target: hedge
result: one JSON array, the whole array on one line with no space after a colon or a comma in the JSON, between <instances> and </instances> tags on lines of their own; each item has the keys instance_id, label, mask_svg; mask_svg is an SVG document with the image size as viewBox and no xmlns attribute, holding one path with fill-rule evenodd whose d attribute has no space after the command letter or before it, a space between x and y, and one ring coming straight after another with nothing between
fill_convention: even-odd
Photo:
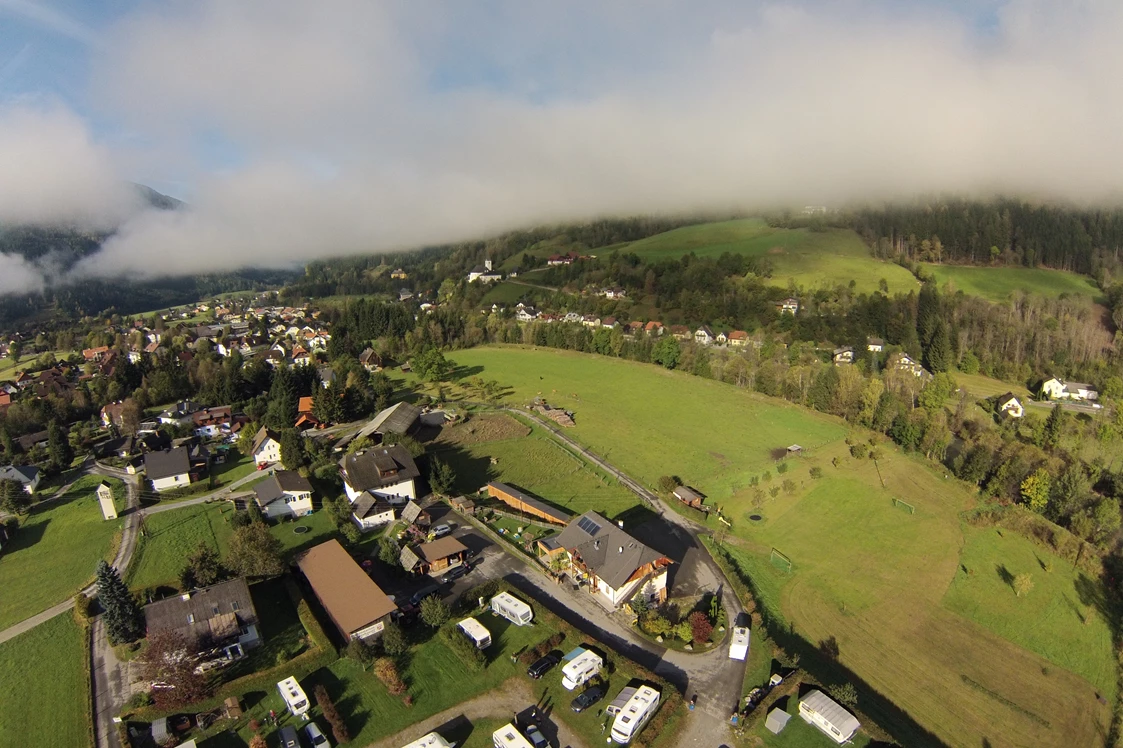
<instances>
[{"instance_id":1,"label":"hedge","mask_svg":"<svg viewBox=\"0 0 1123 748\"><path fill-rule=\"evenodd\" d=\"M469 670L475 672L481 671L487 665L487 658L483 651L477 648L459 628L458 624L450 622L440 629L440 633L443 643L460 658Z\"/></svg>"}]
</instances>

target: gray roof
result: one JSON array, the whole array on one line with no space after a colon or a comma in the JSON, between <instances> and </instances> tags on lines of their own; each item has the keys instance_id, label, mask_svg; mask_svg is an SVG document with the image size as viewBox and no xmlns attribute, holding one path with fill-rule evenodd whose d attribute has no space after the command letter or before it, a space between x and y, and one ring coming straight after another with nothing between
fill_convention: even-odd
<instances>
[{"instance_id":1,"label":"gray roof","mask_svg":"<svg viewBox=\"0 0 1123 748\"><path fill-rule=\"evenodd\" d=\"M411 571L420 563L421 559L411 546L407 545L400 551L400 562L403 568L407 571Z\"/></svg>"},{"instance_id":2,"label":"gray roof","mask_svg":"<svg viewBox=\"0 0 1123 748\"><path fill-rule=\"evenodd\" d=\"M340 462L344 480L356 492L375 490L419 477L420 473L412 457L406 449L400 445L394 445L390 447L365 450L344 456Z\"/></svg>"},{"instance_id":3,"label":"gray roof","mask_svg":"<svg viewBox=\"0 0 1123 748\"><path fill-rule=\"evenodd\" d=\"M369 436L374 433L386 434L391 433L402 435L409 433L419 419L421 412L420 408L403 401L381 411L365 426L359 431L359 436Z\"/></svg>"},{"instance_id":4,"label":"gray roof","mask_svg":"<svg viewBox=\"0 0 1123 748\"><path fill-rule=\"evenodd\" d=\"M312 492L313 488L307 480L294 471L281 470L276 472L266 480L253 487L257 504L262 507L272 502L282 498L288 493Z\"/></svg>"},{"instance_id":5,"label":"gray roof","mask_svg":"<svg viewBox=\"0 0 1123 748\"><path fill-rule=\"evenodd\" d=\"M1000 397L998 400L998 405L1002 406L1012 401L1016 401L1017 399L1015 395L1011 392L1008 392Z\"/></svg>"},{"instance_id":6,"label":"gray roof","mask_svg":"<svg viewBox=\"0 0 1123 748\"><path fill-rule=\"evenodd\" d=\"M773 709L768 713L765 725L768 730L775 734L779 734L787 724L792 716L778 707Z\"/></svg>"},{"instance_id":7,"label":"gray roof","mask_svg":"<svg viewBox=\"0 0 1123 748\"><path fill-rule=\"evenodd\" d=\"M258 619L245 578L239 578L152 603L143 607L148 635L159 631L172 630L181 633L188 641L196 646L204 646L209 639L216 642L238 635L238 627L257 623Z\"/></svg>"},{"instance_id":8,"label":"gray roof","mask_svg":"<svg viewBox=\"0 0 1123 748\"><path fill-rule=\"evenodd\" d=\"M411 499L403 510L401 516L401 520L411 523L415 523L424 515L427 519L427 515L419 504Z\"/></svg>"},{"instance_id":9,"label":"gray roof","mask_svg":"<svg viewBox=\"0 0 1123 748\"><path fill-rule=\"evenodd\" d=\"M799 700L801 704L805 704L821 716L841 732L844 737L850 737L860 726L859 721L850 713L840 705L818 690L812 690Z\"/></svg>"},{"instance_id":10,"label":"gray roof","mask_svg":"<svg viewBox=\"0 0 1123 748\"><path fill-rule=\"evenodd\" d=\"M32 483L39 474L39 469L34 466L6 466L0 468L0 480L13 480L25 485Z\"/></svg>"},{"instance_id":11,"label":"gray roof","mask_svg":"<svg viewBox=\"0 0 1123 748\"><path fill-rule=\"evenodd\" d=\"M641 567L661 559L669 560L664 555L640 542L596 512L589 511L572 521L558 536L558 543L572 554L576 554L587 568L612 588L618 589Z\"/></svg>"},{"instance_id":12,"label":"gray roof","mask_svg":"<svg viewBox=\"0 0 1123 748\"><path fill-rule=\"evenodd\" d=\"M381 514L393 507L386 500L368 493L363 493L351 504L352 514L358 519L363 519L373 514Z\"/></svg>"},{"instance_id":13,"label":"gray roof","mask_svg":"<svg viewBox=\"0 0 1123 748\"><path fill-rule=\"evenodd\" d=\"M703 500L703 496L693 489L686 486L679 486L674 490L673 494L682 501L690 502Z\"/></svg>"},{"instance_id":14,"label":"gray roof","mask_svg":"<svg viewBox=\"0 0 1123 748\"><path fill-rule=\"evenodd\" d=\"M156 480L173 476L186 474L190 473L190 463L188 450L182 447L174 449L152 452L145 455L145 472L148 480Z\"/></svg>"},{"instance_id":15,"label":"gray roof","mask_svg":"<svg viewBox=\"0 0 1123 748\"><path fill-rule=\"evenodd\" d=\"M48 442L48 431L42 431L17 437L16 441L20 446L21 450L25 451L29 451L37 444Z\"/></svg>"}]
</instances>

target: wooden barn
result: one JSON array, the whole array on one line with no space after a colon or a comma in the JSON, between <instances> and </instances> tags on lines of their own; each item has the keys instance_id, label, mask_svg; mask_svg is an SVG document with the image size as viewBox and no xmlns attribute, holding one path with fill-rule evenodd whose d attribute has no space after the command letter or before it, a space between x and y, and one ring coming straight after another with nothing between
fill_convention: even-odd
<instances>
[{"instance_id":1,"label":"wooden barn","mask_svg":"<svg viewBox=\"0 0 1123 748\"><path fill-rule=\"evenodd\" d=\"M490 482L486 488L489 496L497 499L519 511L557 525L564 526L569 523L570 518L565 512L542 501L529 496L521 491L506 484L498 482Z\"/></svg>"}]
</instances>

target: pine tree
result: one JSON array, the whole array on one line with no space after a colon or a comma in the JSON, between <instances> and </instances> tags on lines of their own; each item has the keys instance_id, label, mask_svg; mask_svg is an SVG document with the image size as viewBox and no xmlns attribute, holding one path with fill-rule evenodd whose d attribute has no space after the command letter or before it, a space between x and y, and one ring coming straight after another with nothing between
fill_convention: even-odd
<instances>
[{"instance_id":1,"label":"pine tree","mask_svg":"<svg viewBox=\"0 0 1123 748\"><path fill-rule=\"evenodd\" d=\"M73 451L69 443L66 432L59 426L58 422L52 420L48 427L48 451L52 463L56 470L63 470L69 467L73 456Z\"/></svg>"},{"instance_id":2,"label":"pine tree","mask_svg":"<svg viewBox=\"0 0 1123 748\"><path fill-rule=\"evenodd\" d=\"M953 356L946 323L937 319L934 331L925 351L925 365L933 373L946 372L950 367Z\"/></svg>"},{"instance_id":3,"label":"pine tree","mask_svg":"<svg viewBox=\"0 0 1123 748\"><path fill-rule=\"evenodd\" d=\"M105 612L104 618L110 643L115 645L135 641L143 636L144 632L142 613L135 599L120 578L116 569L104 561L99 561L96 570L96 577L99 601Z\"/></svg>"},{"instance_id":4,"label":"pine tree","mask_svg":"<svg viewBox=\"0 0 1123 748\"><path fill-rule=\"evenodd\" d=\"M1042 437L1043 446L1050 449L1055 448L1059 443L1063 429L1064 412L1059 405L1055 405L1045 422Z\"/></svg>"}]
</instances>

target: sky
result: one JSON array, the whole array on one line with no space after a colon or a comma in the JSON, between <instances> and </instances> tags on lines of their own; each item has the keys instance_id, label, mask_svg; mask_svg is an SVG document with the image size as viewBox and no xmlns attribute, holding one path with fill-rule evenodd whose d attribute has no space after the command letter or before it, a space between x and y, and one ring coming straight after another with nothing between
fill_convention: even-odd
<instances>
[{"instance_id":1,"label":"sky","mask_svg":"<svg viewBox=\"0 0 1123 748\"><path fill-rule=\"evenodd\" d=\"M313 258L385 251L484 237L508 229L598 216L715 211L888 200L941 193L1008 194L1083 202L1118 202L1123 171L1123 3L1092 0L754 2L744 0L428 3L358 0L172 0L0 0L0 225L18 223L118 229L102 250L75 270L76 277L165 275L255 266L288 267ZM41 284L36 268L0 255L0 294ZM140 182L188 203L177 212L146 210L127 186Z\"/></svg>"}]
</instances>

